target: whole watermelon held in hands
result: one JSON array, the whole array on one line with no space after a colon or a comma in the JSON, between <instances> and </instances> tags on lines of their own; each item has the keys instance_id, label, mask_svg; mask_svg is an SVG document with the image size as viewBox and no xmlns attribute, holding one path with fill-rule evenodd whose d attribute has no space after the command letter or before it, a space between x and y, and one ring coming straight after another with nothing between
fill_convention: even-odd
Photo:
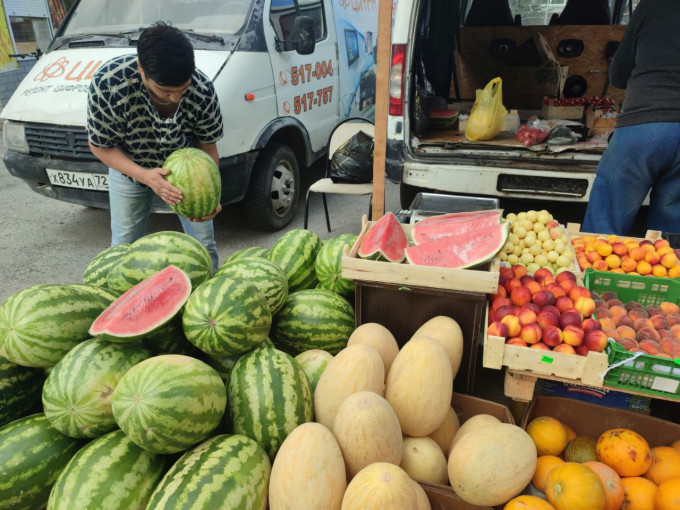
<instances>
[{"instance_id":1,"label":"whole watermelon held in hands","mask_svg":"<svg viewBox=\"0 0 680 510\"><path fill-rule=\"evenodd\" d=\"M216 209L219 203L221 192L221 180L219 170L213 159L205 151L195 148L185 148L174 151L164 162L163 167L170 170L170 174L166 176L166 180L182 192L183 198L178 204L171 206L172 210L181 216L188 218L201 218L210 214Z\"/></svg>"}]
</instances>

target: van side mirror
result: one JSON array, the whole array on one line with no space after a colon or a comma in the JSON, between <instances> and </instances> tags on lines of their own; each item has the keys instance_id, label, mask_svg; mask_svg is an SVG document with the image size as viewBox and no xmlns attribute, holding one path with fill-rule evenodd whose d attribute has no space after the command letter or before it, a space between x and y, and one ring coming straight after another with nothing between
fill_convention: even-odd
<instances>
[{"instance_id":1,"label":"van side mirror","mask_svg":"<svg viewBox=\"0 0 680 510\"><path fill-rule=\"evenodd\" d=\"M313 53L315 48L315 33L314 20L308 16L298 16L295 20L290 39L296 52L301 55L308 55Z\"/></svg>"}]
</instances>

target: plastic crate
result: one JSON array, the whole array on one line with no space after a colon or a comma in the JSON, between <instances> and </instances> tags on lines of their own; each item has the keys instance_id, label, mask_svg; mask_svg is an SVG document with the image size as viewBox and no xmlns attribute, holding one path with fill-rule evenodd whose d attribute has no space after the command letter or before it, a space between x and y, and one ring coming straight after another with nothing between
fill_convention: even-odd
<instances>
[{"instance_id":1,"label":"plastic crate","mask_svg":"<svg viewBox=\"0 0 680 510\"><path fill-rule=\"evenodd\" d=\"M639 353L628 352L621 345L610 339L607 349L610 367L604 379L605 386L626 390L641 392L646 394L680 399L680 359L671 359Z\"/></svg>"},{"instance_id":2,"label":"plastic crate","mask_svg":"<svg viewBox=\"0 0 680 510\"><path fill-rule=\"evenodd\" d=\"M600 294L606 291L614 291L622 302L635 301L644 306L651 305L658 305L663 302L670 302L680 305L680 282L674 279L596 271L591 268L586 268L584 279L584 284L589 290Z\"/></svg>"}]
</instances>

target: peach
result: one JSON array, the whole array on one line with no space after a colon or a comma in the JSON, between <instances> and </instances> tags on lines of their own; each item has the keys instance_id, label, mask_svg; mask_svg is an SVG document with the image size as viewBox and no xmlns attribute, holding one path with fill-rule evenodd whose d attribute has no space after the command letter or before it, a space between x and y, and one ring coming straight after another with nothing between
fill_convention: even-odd
<instances>
[{"instance_id":1,"label":"peach","mask_svg":"<svg viewBox=\"0 0 680 510\"><path fill-rule=\"evenodd\" d=\"M657 250L661 248L667 247L671 246L668 240L664 239L658 239L653 242L653 247Z\"/></svg>"},{"instance_id":2,"label":"peach","mask_svg":"<svg viewBox=\"0 0 680 510\"><path fill-rule=\"evenodd\" d=\"M502 266L499 270L499 275L501 279L505 280L514 277L514 273L511 267Z\"/></svg>"},{"instance_id":3,"label":"peach","mask_svg":"<svg viewBox=\"0 0 680 510\"><path fill-rule=\"evenodd\" d=\"M576 281L576 277L573 272L569 271L562 271L556 275L555 279L557 283L561 283L563 281L567 280L571 281L575 283Z\"/></svg>"},{"instance_id":4,"label":"peach","mask_svg":"<svg viewBox=\"0 0 680 510\"><path fill-rule=\"evenodd\" d=\"M531 301L543 309L545 306L552 305L555 301L555 296L548 290L545 289L538 292L531 297Z\"/></svg>"},{"instance_id":5,"label":"peach","mask_svg":"<svg viewBox=\"0 0 680 510\"><path fill-rule=\"evenodd\" d=\"M639 348L647 353L651 355L655 355L663 353L663 351L659 343L653 340L646 339L639 342Z\"/></svg>"},{"instance_id":6,"label":"peach","mask_svg":"<svg viewBox=\"0 0 680 510\"><path fill-rule=\"evenodd\" d=\"M550 351L550 347L541 342L538 342L538 343L531 345L532 350L533 349Z\"/></svg>"},{"instance_id":7,"label":"peach","mask_svg":"<svg viewBox=\"0 0 680 510\"><path fill-rule=\"evenodd\" d=\"M676 339L668 337L664 337L659 340L659 344L665 354L671 355L675 352L676 346L680 346L680 341Z\"/></svg>"},{"instance_id":8,"label":"peach","mask_svg":"<svg viewBox=\"0 0 680 510\"><path fill-rule=\"evenodd\" d=\"M598 318L606 318L604 317L612 318L614 317L613 313L607 308L606 309L606 305L600 305L602 306L597 306L593 312Z\"/></svg>"},{"instance_id":9,"label":"peach","mask_svg":"<svg viewBox=\"0 0 680 510\"><path fill-rule=\"evenodd\" d=\"M603 332L607 333L608 338L611 338L617 341L621 339L618 333L615 329L607 328L603 328Z\"/></svg>"},{"instance_id":10,"label":"peach","mask_svg":"<svg viewBox=\"0 0 680 510\"><path fill-rule=\"evenodd\" d=\"M658 329L657 331L659 334L661 339L664 339L662 338L667 337L672 338L673 336L670 331L671 330L665 329Z\"/></svg>"},{"instance_id":11,"label":"peach","mask_svg":"<svg viewBox=\"0 0 680 510\"><path fill-rule=\"evenodd\" d=\"M491 309L495 312L499 307L508 305L512 305L512 302L506 297L501 297L494 299L491 304Z\"/></svg>"},{"instance_id":12,"label":"peach","mask_svg":"<svg viewBox=\"0 0 680 510\"><path fill-rule=\"evenodd\" d=\"M487 335L489 336L508 337L508 333L509 331L507 325L501 322L495 321L488 326L487 331Z\"/></svg>"},{"instance_id":13,"label":"peach","mask_svg":"<svg viewBox=\"0 0 680 510\"><path fill-rule=\"evenodd\" d=\"M609 264L604 260L597 260L592 263L593 270L594 269L598 271L608 271L610 268Z\"/></svg>"},{"instance_id":14,"label":"peach","mask_svg":"<svg viewBox=\"0 0 680 510\"><path fill-rule=\"evenodd\" d=\"M655 248L652 241L648 239L643 239L639 244L641 248L646 249L644 250L648 252L651 251L655 251Z\"/></svg>"},{"instance_id":15,"label":"peach","mask_svg":"<svg viewBox=\"0 0 680 510\"><path fill-rule=\"evenodd\" d=\"M522 340L528 344L534 344L540 341L542 337L543 333L542 329L539 325L535 323L530 323L522 326L519 336Z\"/></svg>"},{"instance_id":16,"label":"peach","mask_svg":"<svg viewBox=\"0 0 680 510\"><path fill-rule=\"evenodd\" d=\"M553 295L556 298L561 297L565 297L567 294L566 290L565 290L559 283L555 282L550 284L546 287L546 290L550 291Z\"/></svg>"},{"instance_id":17,"label":"peach","mask_svg":"<svg viewBox=\"0 0 680 510\"><path fill-rule=\"evenodd\" d=\"M614 319L606 317L604 318L598 320L598 321L602 328L603 329L605 328L614 329L618 326L617 325L614 320Z\"/></svg>"},{"instance_id":18,"label":"peach","mask_svg":"<svg viewBox=\"0 0 680 510\"><path fill-rule=\"evenodd\" d=\"M602 330L603 328L601 322L592 318L588 318L583 321L582 326L581 326L584 331L586 334L591 331L596 330Z\"/></svg>"},{"instance_id":19,"label":"peach","mask_svg":"<svg viewBox=\"0 0 680 510\"><path fill-rule=\"evenodd\" d=\"M588 317L592 314L595 309L595 303L593 299L589 297L581 296L574 301L574 306L584 317Z\"/></svg>"},{"instance_id":20,"label":"peach","mask_svg":"<svg viewBox=\"0 0 680 510\"><path fill-rule=\"evenodd\" d=\"M665 316L669 324L669 326L680 324L680 313L679 313L671 312L673 313L669 313Z\"/></svg>"},{"instance_id":21,"label":"peach","mask_svg":"<svg viewBox=\"0 0 680 510\"><path fill-rule=\"evenodd\" d=\"M585 333L583 329L579 327L571 325L567 325L562 331L564 344L565 343L571 346L577 346L583 344Z\"/></svg>"},{"instance_id":22,"label":"peach","mask_svg":"<svg viewBox=\"0 0 680 510\"><path fill-rule=\"evenodd\" d=\"M589 263L593 264L598 261L602 260L601 256L598 252L593 250L593 251L588 252L586 256Z\"/></svg>"},{"instance_id":23,"label":"peach","mask_svg":"<svg viewBox=\"0 0 680 510\"><path fill-rule=\"evenodd\" d=\"M540 308L536 305L533 303L527 303L520 308L530 310L537 314L540 312Z\"/></svg>"},{"instance_id":24,"label":"peach","mask_svg":"<svg viewBox=\"0 0 680 510\"><path fill-rule=\"evenodd\" d=\"M646 262L652 266L657 265L655 264L660 264L661 257L654 251L650 252L646 252L644 260Z\"/></svg>"},{"instance_id":25,"label":"peach","mask_svg":"<svg viewBox=\"0 0 680 510\"><path fill-rule=\"evenodd\" d=\"M546 277L554 278L552 273L549 269L545 268L540 268L534 273L534 277L537 281Z\"/></svg>"},{"instance_id":26,"label":"peach","mask_svg":"<svg viewBox=\"0 0 680 510\"><path fill-rule=\"evenodd\" d=\"M501 322L507 326L508 330L508 336L513 337L519 335L521 330L521 324L518 317L511 315L507 315L501 319Z\"/></svg>"},{"instance_id":27,"label":"peach","mask_svg":"<svg viewBox=\"0 0 680 510\"><path fill-rule=\"evenodd\" d=\"M560 317L561 313L560 310L553 305L547 305L543 307L542 306L541 311L547 311L554 314L559 317Z\"/></svg>"},{"instance_id":28,"label":"peach","mask_svg":"<svg viewBox=\"0 0 680 510\"><path fill-rule=\"evenodd\" d=\"M621 305L612 305L608 307L611 313L613 318L615 318L619 316L627 316L628 313L626 309Z\"/></svg>"},{"instance_id":29,"label":"peach","mask_svg":"<svg viewBox=\"0 0 680 510\"><path fill-rule=\"evenodd\" d=\"M667 275L667 268L660 264L654 264L653 266L652 264L652 269L651 274L656 277L666 277Z\"/></svg>"},{"instance_id":30,"label":"peach","mask_svg":"<svg viewBox=\"0 0 680 510\"><path fill-rule=\"evenodd\" d=\"M637 308L642 308L642 305L639 303L635 301L632 300L625 303L624 306L628 311L632 311L630 310Z\"/></svg>"},{"instance_id":31,"label":"peach","mask_svg":"<svg viewBox=\"0 0 680 510\"><path fill-rule=\"evenodd\" d=\"M563 279L562 281L558 282L560 286L562 286L564 289L567 295L569 295L569 293L573 287L577 286L576 282L569 279Z\"/></svg>"},{"instance_id":32,"label":"peach","mask_svg":"<svg viewBox=\"0 0 680 510\"><path fill-rule=\"evenodd\" d=\"M628 326L632 328L634 324L633 319L631 319L628 315L625 315L621 316L616 316L614 317L614 321L617 327L620 326Z\"/></svg>"},{"instance_id":33,"label":"peach","mask_svg":"<svg viewBox=\"0 0 680 510\"><path fill-rule=\"evenodd\" d=\"M541 311L537 316L538 323L542 329L546 329L548 327L554 327L558 326L559 322L559 317L555 314L549 311Z\"/></svg>"},{"instance_id":34,"label":"peach","mask_svg":"<svg viewBox=\"0 0 680 510\"><path fill-rule=\"evenodd\" d=\"M559 322L559 326L564 329L569 326L581 327L582 322L582 318L580 314L575 312L564 312L560 317Z\"/></svg>"},{"instance_id":35,"label":"peach","mask_svg":"<svg viewBox=\"0 0 680 510\"><path fill-rule=\"evenodd\" d=\"M495 294L491 294L489 297L492 302L496 299L500 297L507 297L507 292L503 286L499 284L497 288L497 290Z\"/></svg>"},{"instance_id":36,"label":"peach","mask_svg":"<svg viewBox=\"0 0 680 510\"><path fill-rule=\"evenodd\" d=\"M639 348L639 346L636 340L629 338L622 338L617 342L628 351L634 350Z\"/></svg>"},{"instance_id":37,"label":"peach","mask_svg":"<svg viewBox=\"0 0 680 510\"><path fill-rule=\"evenodd\" d=\"M620 256L626 255L628 252L628 250L623 242L616 242L612 244L612 252L617 255Z\"/></svg>"},{"instance_id":38,"label":"peach","mask_svg":"<svg viewBox=\"0 0 680 510\"><path fill-rule=\"evenodd\" d=\"M574 286L569 292L569 297L575 302L578 297L584 297L593 298L590 292L587 288L580 286Z\"/></svg>"},{"instance_id":39,"label":"peach","mask_svg":"<svg viewBox=\"0 0 680 510\"><path fill-rule=\"evenodd\" d=\"M553 347L558 345L563 342L563 334L562 330L557 327L553 326L549 326L542 330L542 342L549 347Z\"/></svg>"},{"instance_id":40,"label":"peach","mask_svg":"<svg viewBox=\"0 0 680 510\"><path fill-rule=\"evenodd\" d=\"M494 320L496 321L500 321L506 316L510 315L514 315L514 310L512 306L502 306L495 311L494 316Z\"/></svg>"},{"instance_id":41,"label":"peach","mask_svg":"<svg viewBox=\"0 0 680 510\"><path fill-rule=\"evenodd\" d=\"M515 345L523 347L527 347L528 346L526 342L525 342L520 338L516 337L512 337L512 338L507 339L505 343L511 345Z\"/></svg>"},{"instance_id":42,"label":"peach","mask_svg":"<svg viewBox=\"0 0 680 510\"><path fill-rule=\"evenodd\" d=\"M537 292L543 289L543 288L540 283L534 280L533 280L529 282L523 287L528 288L531 293L531 295L533 295Z\"/></svg>"},{"instance_id":43,"label":"peach","mask_svg":"<svg viewBox=\"0 0 680 510\"><path fill-rule=\"evenodd\" d=\"M603 300L608 301L606 302L613 300L618 299L618 297L616 293L612 291L604 291L601 296Z\"/></svg>"},{"instance_id":44,"label":"peach","mask_svg":"<svg viewBox=\"0 0 680 510\"><path fill-rule=\"evenodd\" d=\"M628 250L628 254L632 260L633 259L636 263L644 259L646 252L642 247L638 246L637 247L633 247Z\"/></svg>"},{"instance_id":45,"label":"peach","mask_svg":"<svg viewBox=\"0 0 680 510\"><path fill-rule=\"evenodd\" d=\"M674 253L670 252L672 253L665 253L661 256L660 261L661 265L662 265L668 269L670 269L677 265L678 265L678 259L677 257Z\"/></svg>"},{"instance_id":46,"label":"peach","mask_svg":"<svg viewBox=\"0 0 680 510\"><path fill-rule=\"evenodd\" d=\"M520 278L527 275L527 271L526 267L520 264L518 264L511 266L511 268L514 278Z\"/></svg>"},{"instance_id":47,"label":"peach","mask_svg":"<svg viewBox=\"0 0 680 510\"><path fill-rule=\"evenodd\" d=\"M641 308L636 308L628 310L628 315L634 320L638 318L649 318L649 314L648 313L645 309L640 307Z\"/></svg>"},{"instance_id":48,"label":"peach","mask_svg":"<svg viewBox=\"0 0 680 510\"><path fill-rule=\"evenodd\" d=\"M506 280L503 284L509 295L513 289L517 287L521 287L522 285L520 280L516 278L513 277Z\"/></svg>"},{"instance_id":49,"label":"peach","mask_svg":"<svg viewBox=\"0 0 680 510\"><path fill-rule=\"evenodd\" d=\"M523 286L526 286L528 282L535 281L532 276L526 275L525 273L525 275L518 277Z\"/></svg>"},{"instance_id":50,"label":"peach","mask_svg":"<svg viewBox=\"0 0 680 510\"><path fill-rule=\"evenodd\" d=\"M533 311L529 309L524 308L519 310L518 317L522 325L536 323L537 319L537 314Z\"/></svg>"},{"instance_id":51,"label":"peach","mask_svg":"<svg viewBox=\"0 0 680 510\"><path fill-rule=\"evenodd\" d=\"M641 318L634 319L634 323L633 328L637 331L638 331L643 328L647 328L654 329L654 325L650 319L639 317Z\"/></svg>"},{"instance_id":52,"label":"peach","mask_svg":"<svg viewBox=\"0 0 680 510\"><path fill-rule=\"evenodd\" d=\"M585 334L584 344L589 350L594 351L602 352L606 347L608 343L608 339L606 334L600 330L594 330L589 332Z\"/></svg>"},{"instance_id":53,"label":"peach","mask_svg":"<svg viewBox=\"0 0 680 510\"><path fill-rule=\"evenodd\" d=\"M658 332L658 330L668 330L669 326L669 324L665 316L663 315L655 315L651 317L650 318L655 328Z\"/></svg>"},{"instance_id":54,"label":"peach","mask_svg":"<svg viewBox=\"0 0 680 510\"><path fill-rule=\"evenodd\" d=\"M615 298L607 301L607 307L610 309L614 307L618 307L623 309L622 312L627 313L623 305L623 302L617 298Z\"/></svg>"},{"instance_id":55,"label":"peach","mask_svg":"<svg viewBox=\"0 0 680 510\"><path fill-rule=\"evenodd\" d=\"M540 282L544 289L545 288L554 283L556 283L554 277L550 276L546 276L542 278L541 277Z\"/></svg>"},{"instance_id":56,"label":"peach","mask_svg":"<svg viewBox=\"0 0 680 510\"><path fill-rule=\"evenodd\" d=\"M659 333L655 329L647 327L642 327L644 328L638 329L636 334L636 338L639 342L645 339L650 339L658 342L661 338Z\"/></svg>"},{"instance_id":57,"label":"peach","mask_svg":"<svg viewBox=\"0 0 680 510\"><path fill-rule=\"evenodd\" d=\"M629 259L622 259L620 268L626 273L634 272L636 270L637 266L637 261L631 258L627 258Z\"/></svg>"},{"instance_id":58,"label":"peach","mask_svg":"<svg viewBox=\"0 0 680 510\"><path fill-rule=\"evenodd\" d=\"M525 287L517 287L513 288L510 294L510 299L514 306L521 306L532 301L532 296L531 291Z\"/></svg>"},{"instance_id":59,"label":"peach","mask_svg":"<svg viewBox=\"0 0 680 510\"><path fill-rule=\"evenodd\" d=\"M664 311L660 306L656 305L649 305L645 307L645 311L647 312L649 318L656 315L660 315L665 316L665 312Z\"/></svg>"},{"instance_id":60,"label":"peach","mask_svg":"<svg viewBox=\"0 0 680 510\"><path fill-rule=\"evenodd\" d=\"M674 325L672 325L669 329L669 330L671 334L674 338L680 339L680 325L678 324Z\"/></svg>"},{"instance_id":61,"label":"peach","mask_svg":"<svg viewBox=\"0 0 680 510\"><path fill-rule=\"evenodd\" d=\"M589 351L587 347L583 344L578 346L575 349L576 354L582 356L587 356Z\"/></svg>"},{"instance_id":62,"label":"peach","mask_svg":"<svg viewBox=\"0 0 680 510\"><path fill-rule=\"evenodd\" d=\"M562 296L556 297L554 305L562 314L567 310L573 307L573 302L568 296L564 295Z\"/></svg>"},{"instance_id":63,"label":"peach","mask_svg":"<svg viewBox=\"0 0 680 510\"><path fill-rule=\"evenodd\" d=\"M627 338L635 340L636 338L637 333L632 327L626 326L620 326L616 328L617 332L622 339Z\"/></svg>"},{"instance_id":64,"label":"peach","mask_svg":"<svg viewBox=\"0 0 680 510\"><path fill-rule=\"evenodd\" d=\"M575 348L570 345L565 343L561 343L563 344L559 344L553 348L554 353L555 352L560 352L568 354L576 354Z\"/></svg>"},{"instance_id":65,"label":"peach","mask_svg":"<svg viewBox=\"0 0 680 510\"><path fill-rule=\"evenodd\" d=\"M677 304L670 302L662 302L659 306L661 307L665 314L677 313L680 313L680 308Z\"/></svg>"}]
</instances>

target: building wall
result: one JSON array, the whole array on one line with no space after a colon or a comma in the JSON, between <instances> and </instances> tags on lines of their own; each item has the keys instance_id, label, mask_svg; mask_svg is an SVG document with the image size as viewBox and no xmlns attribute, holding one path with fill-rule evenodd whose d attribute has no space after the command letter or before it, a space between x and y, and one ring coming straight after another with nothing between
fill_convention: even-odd
<instances>
[{"instance_id":1,"label":"building wall","mask_svg":"<svg viewBox=\"0 0 680 510\"><path fill-rule=\"evenodd\" d=\"M4 107L7 102L16 89L19 84L28 73L35 63L36 59L22 59L18 62L19 68L11 71L7 71L0 73L0 107Z\"/></svg>"}]
</instances>

